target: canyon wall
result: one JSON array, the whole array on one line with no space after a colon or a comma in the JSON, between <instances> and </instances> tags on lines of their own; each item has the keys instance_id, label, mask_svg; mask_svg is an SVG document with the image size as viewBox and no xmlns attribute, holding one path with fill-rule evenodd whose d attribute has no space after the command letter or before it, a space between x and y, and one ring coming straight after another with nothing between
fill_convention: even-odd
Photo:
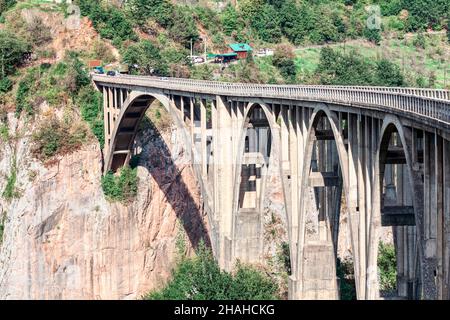
<instances>
[{"instance_id":1,"label":"canyon wall","mask_svg":"<svg viewBox=\"0 0 450 320\"><path fill-rule=\"evenodd\" d=\"M26 132L32 132L31 124L17 121L12 114L8 114L9 131L17 134L9 143L0 143L0 191L4 191L12 164L16 158L18 197L10 201L0 198L0 215L5 217L4 237L0 249L0 299L134 299L159 286L168 278L176 258L177 241L185 238L187 255L192 251L191 243L196 243L205 233L205 218L199 211L201 200L192 170L187 161L178 132L172 129L160 136L155 128L146 129L142 136L141 164L138 168L139 188L136 200L127 204L111 203L106 200L101 189L102 155L98 143L93 142L70 154L60 157L52 164L45 166L30 155L31 141Z\"/></svg>"}]
</instances>

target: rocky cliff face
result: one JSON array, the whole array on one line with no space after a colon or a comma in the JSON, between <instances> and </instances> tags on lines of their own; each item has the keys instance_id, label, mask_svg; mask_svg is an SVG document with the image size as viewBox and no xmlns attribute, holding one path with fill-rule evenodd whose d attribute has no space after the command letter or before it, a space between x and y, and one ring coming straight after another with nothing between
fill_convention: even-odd
<instances>
[{"instance_id":1,"label":"rocky cliff face","mask_svg":"<svg viewBox=\"0 0 450 320\"><path fill-rule=\"evenodd\" d=\"M138 195L135 201L126 205L108 202L104 197L100 184L101 170L101 152L97 143L90 143L74 153L58 158L54 165L45 166L30 156L30 138L20 132L31 132L30 124L19 122L9 113L8 120L10 131L18 135L9 143L0 142L0 192L6 188L6 177L10 174L12 162L16 158L18 197L10 201L0 198L0 216L5 215L5 226L3 242L0 246L0 299L134 299L163 283L168 278L175 259L178 239L186 239L188 254L193 246L205 233L205 220L199 209L201 201L193 174L186 158L178 132L173 128L161 137L154 128L145 130L142 136L141 166L138 167L139 185Z\"/></svg>"}]
</instances>

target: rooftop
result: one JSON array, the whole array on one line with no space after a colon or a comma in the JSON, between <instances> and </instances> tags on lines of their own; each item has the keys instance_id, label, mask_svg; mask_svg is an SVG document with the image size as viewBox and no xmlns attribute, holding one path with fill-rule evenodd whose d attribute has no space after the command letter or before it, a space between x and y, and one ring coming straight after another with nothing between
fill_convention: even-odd
<instances>
[{"instance_id":1,"label":"rooftop","mask_svg":"<svg viewBox=\"0 0 450 320\"><path fill-rule=\"evenodd\" d=\"M237 52L242 51L248 52L253 50L250 45L249 45L245 43L234 43L229 45L233 51Z\"/></svg>"}]
</instances>

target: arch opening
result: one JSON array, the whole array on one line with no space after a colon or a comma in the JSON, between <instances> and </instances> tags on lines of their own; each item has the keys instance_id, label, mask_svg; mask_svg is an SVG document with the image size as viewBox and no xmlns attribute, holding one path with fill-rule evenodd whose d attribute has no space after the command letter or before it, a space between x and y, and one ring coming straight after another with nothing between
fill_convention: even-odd
<instances>
[{"instance_id":1,"label":"arch opening","mask_svg":"<svg viewBox=\"0 0 450 320\"><path fill-rule=\"evenodd\" d=\"M186 142L186 129L183 125L186 115L182 118L176 107L176 99L180 100L184 97L173 97L174 106L172 111L168 97L158 94L152 95L148 94L132 93L116 116L118 123L112 130L110 150L109 169L114 172L129 164L134 167L142 167L146 171L139 171L139 179L141 184L151 177L158 187L164 194L163 200L170 205L185 231L191 245L195 249L201 240L210 248L211 242L206 221L200 206L200 196L196 182L192 180L192 171L183 169L190 166L195 169L191 156L191 143ZM197 178L194 173L193 178Z\"/></svg>"},{"instance_id":2,"label":"arch opening","mask_svg":"<svg viewBox=\"0 0 450 320\"><path fill-rule=\"evenodd\" d=\"M291 271L291 259L289 245L288 223L284 199L283 183L281 173L279 141L279 129L275 120L274 106L255 102L242 108L242 122L241 126L242 131L237 149L235 199L233 221L234 256L242 262L253 263L263 266L279 285L281 296L287 299L288 293L288 277Z\"/></svg>"},{"instance_id":3,"label":"arch opening","mask_svg":"<svg viewBox=\"0 0 450 320\"><path fill-rule=\"evenodd\" d=\"M417 233L413 194L413 182L410 176L410 170L401 134L395 124L391 123L387 125L381 140L379 155L380 195L381 230L379 239L377 260L378 270L379 296L385 299L417 299L420 283L420 263L417 242ZM417 162L423 164L423 132L417 131L416 143Z\"/></svg>"},{"instance_id":4,"label":"arch opening","mask_svg":"<svg viewBox=\"0 0 450 320\"><path fill-rule=\"evenodd\" d=\"M336 133L340 135L340 143L344 146L344 142L348 137L348 125L347 114L342 114L341 123L338 127L326 112L322 110L318 110L313 117L306 152L302 195L303 229L303 240L302 257L299 257L301 272L300 276L301 286L300 299L335 299L352 300L356 299L356 283L353 259L353 246L349 212L347 206L347 199L344 184L345 177L341 165L345 162L342 153L346 151L342 145L339 149Z\"/></svg>"}]
</instances>

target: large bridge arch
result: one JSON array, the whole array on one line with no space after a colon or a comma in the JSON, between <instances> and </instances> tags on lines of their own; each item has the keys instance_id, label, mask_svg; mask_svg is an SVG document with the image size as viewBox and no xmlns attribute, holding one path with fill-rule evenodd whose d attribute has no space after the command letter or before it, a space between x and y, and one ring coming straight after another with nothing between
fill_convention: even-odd
<instances>
[{"instance_id":1,"label":"large bridge arch","mask_svg":"<svg viewBox=\"0 0 450 320\"><path fill-rule=\"evenodd\" d=\"M393 207L397 212L406 212L408 207L402 206L387 207L386 200L382 198L383 192L386 167L388 160L389 148L392 142L393 134L396 134L397 141L400 145L404 158L411 197L410 201L413 209L414 224L409 223L405 224L415 227L413 241L405 241L405 246L414 246L412 257L400 257L407 262L411 274L410 279L397 279L397 285L401 285L399 294L412 299L417 299L421 297L422 286L426 287L426 291L435 291L434 275L428 263L424 260L425 248L423 236L424 210L424 195L423 176L418 164L413 161L413 153L416 148L413 136L413 129L405 126L397 116L388 115L384 118L375 163L375 185L373 191L373 209L371 233L369 237L369 258L367 276L367 294L369 299L379 299L379 286L377 272L378 244L380 240L382 223L382 216L393 210L386 210ZM399 257L399 251L404 255L408 255L407 249L396 246L397 257Z\"/></svg>"},{"instance_id":2,"label":"large bridge arch","mask_svg":"<svg viewBox=\"0 0 450 320\"><path fill-rule=\"evenodd\" d=\"M334 141L337 154L337 160L339 167L340 182L336 183L335 188L343 191L346 202L350 204L348 170L351 165L348 160L348 153L344 143L342 126L339 122L338 115L325 104L320 104L315 107L309 121L310 125L307 135L301 179L302 179L301 189L303 196L300 201L298 247L295 272L298 283L295 296L301 299L334 299L338 298L338 293L335 264L336 260L336 250L339 219L334 222L329 220L333 217L327 216L327 226L333 225L334 230L326 230L331 233L327 236L321 236L316 241L307 241L307 226L308 194L316 188L313 182L317 177L312 178L312 160L316 141L321 139L317 133L319 122L327 123L322 129L333 136L326 138ZM318 172L321 176L322 182L317 184L321 187L327 187L327 180L337 179L329 177L329 172ZM339 192L336 192L335 207L331 209L339 215L341 198ZM350 229L354 228L351 215L349 213L349 220ZM353 252L356 253L357 243L352 239ZM325 266L318 267L319 260L324 262ZM358 277L357 269L355 264L355 276ZM355 234L356 230L352 230L350 234Z\"/></svg>"},{"instance_id":3,"label":"large bridge arch","mask_svg":"<svg viewBox=\"0 0 450 320\"><path fill-rule=\"evenodd\" d=\"M237 136L238 140L235 157L234 180L235 181L233 192L233 211L232 222L233 256L246 262L259 262L262 257L263 237L263 213L266 187L267 183L269 164L274 154L280 155L280 130L279 126L276 122L276 116L272 106L262 100L257 99L244 104L242 121L238 125L239 130ZM246 140L248 133L250 123L254 126L263 126L268 129L266 145L268 149L267 159L263 159L252 157L248 157L247 162L244 164L244 158L246 155ZM260 183L257 191L255 188L256 202L254 208L241 208L244 199L243 188L245 185L243 176L243 165L251 165L248 161L255 161L254 166L259 168L254 168L261 176ZM257 237L239 237L239 230L247 226L238 227L242 223L250 225L252 220L254 225L252 229L259 229ZM282 176L281 167L281 157L278 156L278 175L281 181ZM260 123L253 123L252 117L257 109ZM248 216L243 221L237 216ZM285 209L286 219L289 225L289 218ZM251 243L250 247L245 245ZM289 239L290 233L288 229ZM260 138L258 134L257 139Z\"/></svg>"},{"instance_id":4,"label":"large bridge arch","mask_svg":"<svg viewBox=\"0 0 450 320\"><path fill-rule=\"evenodd\" d=\"M166 95L159 93L154 93L133 91L130 92L120 108L119 114L117 111L111 111L115 115L112 117L114 123L110 123L112 118L108 115L109 111L105 111L106 127L105 129L106 133L105 138L107 152L105 160L105 172L112 170L115 171L129 162L131 155L131 149L135 139L140 124L147 110L156 99L164 106L167 112L171 113L170 102Z\"/></svg>"}]
</instances>

